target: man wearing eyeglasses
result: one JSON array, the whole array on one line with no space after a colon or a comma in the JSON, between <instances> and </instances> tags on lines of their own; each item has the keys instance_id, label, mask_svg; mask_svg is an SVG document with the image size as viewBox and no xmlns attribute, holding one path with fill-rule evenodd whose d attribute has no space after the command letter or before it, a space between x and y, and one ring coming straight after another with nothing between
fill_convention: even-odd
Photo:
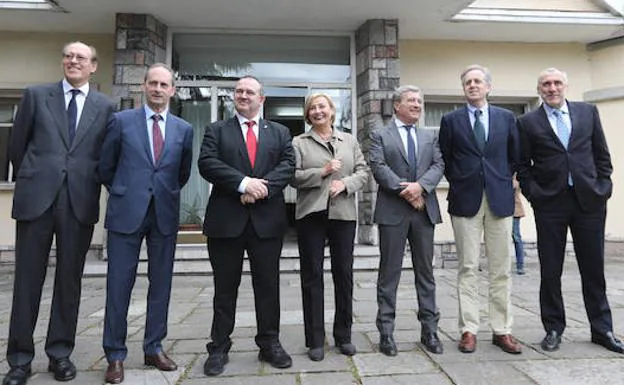
<instances>
[{"instance_id":1,"label":"man wearing eyeglasses","mask_svg":"<svg viewBox=\"0 0 624 385\"><path fill-rule=\"evenodd\" d=\"M3 381L2 385L22 385L28 381L34 356L33 332L37 321L42 289L46 274L53 236L56 241L56 256L55 279L50 318L45 345L45 352L49 359L48 369L57 381L69 381L76 377L76 368L70 359L75 343L76 328L81 292L81 281L86 254L91 242L94 226L99 217L100 182L97 176L97 167L106 126L115 109L107 97L89 86L89 77L97 68L96 49L80 42L72 42L65 46L62 53L62 67L65 75L61 82L26 88L16 116L9 147L10 156L16 175L12 214L16 222L15 271L13 301L7 349L7 359L10 369Z\"/></svg>"}]
</instances>

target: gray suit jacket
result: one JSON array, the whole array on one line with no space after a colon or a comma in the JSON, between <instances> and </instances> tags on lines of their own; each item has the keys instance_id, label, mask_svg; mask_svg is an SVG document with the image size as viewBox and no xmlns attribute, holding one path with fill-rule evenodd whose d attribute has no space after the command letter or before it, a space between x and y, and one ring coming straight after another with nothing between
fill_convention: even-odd
<instances>
[{"instance_id":1,"label":"gray suit jacket","mask_svg":"<svg viewBox=\"0 0 624 385\"><path fill-rule=\"evenodd\" d=\"M96 223L99 217L99 202L101 187L97 171L106 126L114 110L112 103L101 93L91 87L85 101L73 143L69 145L68 128L68 120L61 82L52 84L34 86L26 89L19 107L10 139L10 157L16 176L12 213L12 217L17 220L33 220L42 215L53 203L65 179L74 215L81 223L88 225Z\"/></svg>"},{"instance_id":2,"label":"gray suit jacket","mask_svg":"<svg viewBox=\"0 0 624 385\"><path fill-rule=\"evenodd\" d=\"M408 179L409 167L406 151L393 118L391 123L386 127L373 131L370 136L371 142L369 153L369 162L373 175L379 186L374 216L374 221L379 224L388 225L396 225L414 209L406 200L398 195L403 189L400 184ZM418 145L417 154L417 180L426 192L425 207L429 218L432 224L441 223L441 217L435 189L443 175L444 165L439 146L437 131L419 128L416 131Z\"/></svg>"}]
</instances>

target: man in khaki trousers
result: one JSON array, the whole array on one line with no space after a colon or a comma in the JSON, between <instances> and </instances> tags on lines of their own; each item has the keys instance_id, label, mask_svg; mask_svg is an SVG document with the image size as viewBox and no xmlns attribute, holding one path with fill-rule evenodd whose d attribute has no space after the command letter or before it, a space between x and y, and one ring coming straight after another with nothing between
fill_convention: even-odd
<instances>
[{"instance_id":1,"label":"man in khaki trousers","mask_svg":"<svg viewBox=\"0 0 624 385\"><path fill-rule=\"evenodd\" d=\"M511 284L509 243L511 238L512 218L514 210L514 194L512 184L512 171L517 159L517 133L514 114L510 111L489 105L486 98L491 89L491 75L487 69L478 65L471 65L460 75L467 105L443 116L440 127L440 145L445 165L445 175L449 183L448 208L452 222L459 262L458 274L459 328L461 335L458 347L461 352L470 353L476 351L476 335L479 329L479 280L478 269L482 237L484 238L489 274L489 323L493 332L492 343L508 353L521 354L521 347L511 334L512 317L510 300Z\"/></svg>"}]
</instances>

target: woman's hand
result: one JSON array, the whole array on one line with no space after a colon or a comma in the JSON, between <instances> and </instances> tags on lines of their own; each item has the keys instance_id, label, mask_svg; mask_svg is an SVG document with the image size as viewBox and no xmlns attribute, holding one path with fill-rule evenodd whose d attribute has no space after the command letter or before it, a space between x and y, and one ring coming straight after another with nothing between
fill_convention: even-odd
<instances>
[{"instance_id":1,"label":"woman's hand","mask_svg":"<svg viewBox=\"0 0 624 385\"><path fill-rule=\"evenodd\" d=\"M337 196L342 192L346 190L346 186L342 180L332 180L330 184L330 196L331 198L335 198Z\"/></svg>"},{"instance_id":2,"label":"woman's hand","mask_svg":"<svg viewBox=\"0 0 624 385\"><path fill-rule=\"evenodd\" d=\"M324 167L323 166L322 176L324 177L338 171L342 168L342 161L339 159L332 159L330 162L326 163Z\"/></svg>"}]
</instances>

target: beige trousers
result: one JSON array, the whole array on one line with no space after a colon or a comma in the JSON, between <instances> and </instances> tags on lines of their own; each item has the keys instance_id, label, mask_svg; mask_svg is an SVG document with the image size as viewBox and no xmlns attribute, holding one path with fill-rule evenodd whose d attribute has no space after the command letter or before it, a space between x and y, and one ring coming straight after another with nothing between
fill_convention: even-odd
<instances>
[{"instance_id":1,"label":"beige trousers","mask_svg":"<svg viewBox=\"0 0 624 385\"><path fill-rule=\"evenodd\" d=\"M463 217L451 216L459 263L457 285L459 304L459 313L458 326L461 334L467 331L474 334L478 332L480 323L479 278L478 270L482 235L485 242L485 253L488 261L489 281L489 326L496 335L511 334L512 319L511 308L511 260L509 250L509 245L512 235L512 217L497 218L491 211L485 193L480 208L475 217Z\"/></svg>"}]
</instances>

